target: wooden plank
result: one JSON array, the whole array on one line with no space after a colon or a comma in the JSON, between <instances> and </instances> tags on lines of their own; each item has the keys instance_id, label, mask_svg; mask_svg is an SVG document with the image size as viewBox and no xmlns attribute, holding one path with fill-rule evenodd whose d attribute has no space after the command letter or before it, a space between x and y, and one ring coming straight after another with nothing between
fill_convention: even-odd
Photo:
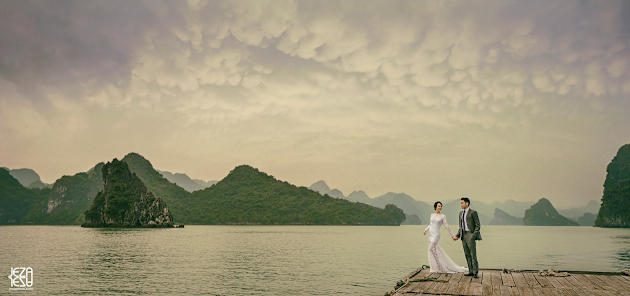
<instances>
[{"instance_id":1,"label":"wooden plank","mask_svg":"<svg viewBox=\"0 0 630 296\"><path fill-rule=\"evenodd\" d=\"M519 291L521 296L533 296L532 288L528 286L524 287L518 287L517 285L517 287Z\"/></svg>"},{"instance_id":2,"label":"wooden plank","mask_svg":"<svg viewBox=\"0 0 630 296\"><path fill-rule=\"evenodd\" d=\"M492 285L491 276L491 275L490 271L480 271L480 276L482 279L482 285Z\"/></svg>"},{"instance_id":3,"label":"wooden plank","mask_svg":"<svg viewBox=\"0 0 630 296\"><path fill-rule=\"evenodd\" d=\"M617 296L621 295L617 292L613 291L609 291L602 289L598 289L600 290L592 290L593 294L597 296Z\"/></svg>"},{"instance_id":4,"label":"wooden plank","mask_svg":"<svg viewBox=\"0 0 630 296\"><path fill-rule=\"evenodd\" d=\"M446 294L451 284L452 283L437 283L433 290L429 293L434 294Z\"/></svg>"},{"instance_id":5,"label":"wooden plank","mask_svg":"<svg viewBox=\"0 0 630 296\"><path fill-rule=\"evenodd\" d=\"M418 268L409 274L404 277L405 278L410 278L421 271L422 270L422 266L421 268Z\"/></svg>"},{"instance_id":6,"label":"wooden plank","mask_svg":"<svg viewBox=\"0 0 630 296\"><path fill-rule=\"evenodd\" d=\"M501 296L501 289L500 291L501 286L493 286L493 296Z\"/></svg>"},{"instance_id":7,"label":"wooden plank","mask_svg":"<svg viewBox=\"0 0 630 296\"><path fill-rule=\"evenodd\" d=\"M587 278L582 274L574 274L573 277L575 278L582 284L589 289L592 290L602 289L602 288L595 284Z\"/></svg>"},{"instance_id":8,"label":"wooden plank","mask_svg":"<svg viewBox=\"0 0 630 296\"><path fill-rule=\"evenodd\" d=\"M508 289L509 291L511 296L520 296L520 291L519 293L518 287L514 286L509 286Z\"/></svg>"},{"instance_id":9,"label":"wooden plank","mask_svg":"<svg viewBox=\"0 0 630 296\"><path fill-rule=\"evenodd\" d=\"M543 288L549 287L553 287L553 285L548 281L546 277L538 275L539 274L534 274L534 276L538 282L541 286Z\"/></svg>"},{"instance_id":10,"label":"wooden plank","mask_svg":"<svg viewBox=\"0 0 630 296\"><path fill-rule=\"evenodd\" d=\"M493 286L491 285L482 285L482 295L485 296L493 296Z\"/></svg>"},{"instance_id":11,"label":"wooden plank","mask_svg":"<svg viewBox=\"0 0 630 296\"><path fill-rule=\"evenodd\" d=\"M501 273L502 281L503 281L503 285L508 286L516 286L514 282L514 280L511 274L505 273Z\"/></svg>"},{"instance_id":12,"label":"wooden plank","mask_svg":"<svg viewBox=\"0 0 630 296\"><path fill-rule=\"evenodd\" d=\"M501 296L505 295L514 296L588 296L615 296L630 295L630 277L622 275L582 274L573 274L567 277L551 277L540 276L536 273L517 273L505 274L498 271L483 270L479 272L479 277L463 276L463 274L432 273L427 269L417 269L407 276L415 274L411 279L419 279L430 277L449 282L412 282L405 285L395 294L400 296L412 294L421 295L456 295L479 296Z\"/></svg>"},{"instance_id":13,"label":"wooden plank","mask_svg":"<svg viewBox=\"0 0 630 296\"><path fill-rule=\"evenodd\" d=\"M458 283L461 278L462 278L463 274L464 273L455 273L457 274L452 274L454 275L450 278L449 282L452 283Z\"/></svg>"},{"instance_id":14,"label":"wooden plank","mask_svg":"<svg viewBox=\"0 0 630 296\"><path fill-rule=\"evenodd\" d=\"M568 289L572 289L574 287L572 283L571 283L566 279L569 277L556 277L556 279L564 288Z\"/></svg>"},{"instance_id":15,"label":"wooden plank","mask_svg":"<svg viewBox=\"0 0 630 296\"><path fill-rule=\"evenodd\" d=\"M453 283L451 282L449 287L446 293L444 293L450 295L454 295L457 293L455 293L459 285L458 283Z\"/></svg>"},{"instance_id":16,"label":"wooden plank","mask_svg":"<svg viewBox=\"0 0 630 296\"><path fill-rule=\"evenodd\" d=\"M470 284L466 284L466 287L463 294L466 295L475 295L475 287L477 286Z\"/></svg>"},{"instance_id":17,"label":"wooden plank","mask_svg":"<svg viewBox=\"0 0 630 296\"><path fill-rule=\"evenodd\" d=\"M428 293L434 288L437 283L437 282L430 281L428 282L424 282L423 285L420 286L420 292L424 293Z\"/></svg>"},{"instance_id":18,"label":"wooden plank","mask_svg":"<svg viewBox=\"0 0 630 296\"><path fill-rule=\"evenodd\" d=\"M592 290L589 289L582 285L582 287L581 288L575 287L573 289L574 293L575 291L578 296L591 296L593 295Z\"/></svg>"},{"instance_id":19,"label":"wooden plank","mask_svg":"<svg viewBox=\"0 0 630 296\"><path fill-rule=\"evenodd\" d=\"M471 284L472 284L476 286L481 286L482 282L482 279L483 275L482 271L480 271L477 278L472 277Z\"/></svg>"},{"instance_id":20,"label":"wooden plank","mask_svg":"<svg viewBox=\"0 0 630 296\"><path fill-rule=\"evenodd\" d=\"M455 293L457 295L464 295L464 291L466 290L466 284L460 283L458 283L458 286Z\"/></svg>"},{"instance_id":21,"label":"wooden plank","mask_svg":"<svg viewBox=\"0 0 630 296\"><path fill-rule=\"evenodd\" d=\"M500 295L503 296L511 296L509 289L509 287L507 286L502 285L498 287L500 287Z\"/></svg>"},{"instance_id":22,"label":"wooden plank","mask_svg":"<svg viewBox=\"0 0 630 296\"><path fill-rule=\"evenodd\" d=\"M542 287L533 287L532 290L534 293L535 294L539 296L545 296L548 294L544 293L544 288Z\"/></svg>"},{"instance_id":23,"label":"wooden plank","mask_svg":"<svg viewBox=\"0 0 630 296\"><path fill-rule=\"evenodd\" d=\"M407 284L398 290L400 291L398 292L407 292L415 290L413 289L418 289L418 286L421 284L417 282L411 282Z\"/></svg>"},{"instance_id":24,"label":"wooden plank","mask_svg":"<svg viewBox=\"0 0 630 296\"><path fill-rule=\"evenodd\" d=\"M466 284L470 284L472 280L472 276L462 276L462 277L459 282L459 283Z\"/></svg>"},{"instance_id":25,"label":"wooden plank","mask_svg":"<svg viewBox=\"0 0 630 296\"><path fill-rule=\"evenodd\" d=\"M594 283L605 290L614 290L614 288L609 285L605 282L600 279L596 276L591 274L584 274L584 276L592 282Z\"/></svg>"},{"instance_id":26,"label":"wooden plank","mask_svg":"<svg viewBox=\"0 0 630 296\"><path fill-rule=\"evenodd\" d=\"M512 277L517 287L525 287L529 286L522 273L512 273Z\"/></svg>"},{"instance_id":27,"label":"wooden plank","mask_svg":"<svg viewBox=\"0 0 630 296\"><path fill-rule=\"evenodd\" d=\"M444 273L445 274L441 274L439 278L438 276L438 280L442 280L449 281L452 276L452 274Z\"/></svg>"},{"instance_id":28,"label":"wooden plank","mask_svg":"<svg viewBox=\"0 0 630 296\"><path fill-rule=\"evenodd\" d=\"M500 273L496 271L494 271L491 273L492 285L497 287L503 285L502 280L502 278Z\"/></svg>"},{"instance_id":29,"label":"wooden plank","mask_svg":"<svg viewBox=\"0 0 630 296\"><path fill-rule=\"evenodd\" d=\"M419 273L411 278L409 279L421 279L426 277L430 274L431 274L429 270L428 269L424 269Z\"/></svg>"},{"instance_id":30,"label":"wooden plank","mask_svg":"<svg viewBox=\"0 0 630 296\"><path fill-rule=\"evenodd\" d=\"M619 283L622 287L626 287L627 290L630 291L630 282L626 282L621 276L616 275L612 276L611 277Z\"/></svg>"},{"instance_id":31,"label":"wooden plank","mask_svg":"<svg viewBox=\"0 0 630 296\"><path fill-rule=\"evenodd\" d=\"M573 288L586 289L587 287L578 280L572 275L569 276L564 278L568 281L568 282L572 284Z\"/></svg>"},{"instance_id":32,"label":"wooden plank","mask_svg":"<svg viewBox=\"0 0 630 296\"><path fill-rule=\"evenodd\" d=\"M531 291L530 292L532 296L544 296L537 290L543 288L539 286L536 287L530 287Z\"/></svg>"},{"instance_id":33,"label":"wooden plank","mask_svg":"<svg viewBox=\"0 0 630 296\"><path fill-rule=\"evenodd\" d=\"M579 296L573 289L569 288L565 288L563 289L562 289L565 295L572 296Z\"/></svg>"},{"instance_id":34,"label":"wooden plank","mask_svg":"<svg viewBox=\"0 0 630 296\"><path fill-rule=\"evenodd\" d=\"M630 284L626 284L625 282L619 282L621 281L614 277L616 276L604 275L597 275L597 277L601 279L603 281L608 284L615 290L619 292L626 291L630 291Z\"/></svg>"},{"instance_id":35,"label":"wooden plank","mask_svg":"<svg viewBox=\"0 0 630 296\"><path fill-rule=\"evenodd\" d=\"M547 276L546 278L552 285L554 287L557 289L561 289L565 287L564 286L558 282L558 280L553 276Z\"/></svg>"},{"instance_id":36,"label":"wooden plank","mask_svg":"<svg viewBox=\"0 0 630 296\"><path fill-rule=\"evenodd\" d=\"M524 277L527 283L530 287L541 287L541 286L535 278L533 273L526 273L525 272Z\"/></svg>"},{"instance_id":37,"label":"wooden plank","mask_svg":"<svg viewBox=\"0 0 630 296\"><path fill-rule=\"evenodd\" d=\"M477 285L473 285L473 288L472 295L477 296L482 296L483 294L483 289L481 285L481 284Z\"/></svg>"},{"instance_id":38,"label":"wooden plank","mask_svg":"<svg viewBox=\"0 0 630 296\"><path fill-rule=\"evenodd\" d=\"M423 283L424 282L413 282L409 284L408 288L404 289L405 290L401 292L419 292Z\"/></svg>"},{"instance_id":39,"label":"wooden plank","mask_svg":"<svg viewBox=\"0 0 630 296\"><path fill-rule=\"evenodd\" d=\"M551 287L544 287L539 290L542 294L544 296L560 296L564 294L562 294L557 292L555 288Z\"/></svg>"}]
</instances>

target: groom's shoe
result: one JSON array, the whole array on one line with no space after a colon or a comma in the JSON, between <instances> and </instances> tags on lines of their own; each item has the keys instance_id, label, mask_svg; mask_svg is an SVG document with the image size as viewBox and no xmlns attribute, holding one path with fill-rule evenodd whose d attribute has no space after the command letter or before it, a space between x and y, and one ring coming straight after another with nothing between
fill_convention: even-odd
<instances>
[{"instance_id":1,"label":"groom's shoe","mask_svg":"<svg viewBox=\"0 0 630 296\"><path fill-rule=\"evenodd\" d=\"M478 275L479 274L475 274L474 273L473 278L479 278Z\"/></svg>"},{"instance_id":2,"label":"groom's shoe","mask_svg":"<svg viewBox=\"0 0 630 296\"><path fill-rule=\"evenodd\" d=\"M471 273L465 273L464 276L472 276L475 274Z\"/></svg>"}]
</instances>

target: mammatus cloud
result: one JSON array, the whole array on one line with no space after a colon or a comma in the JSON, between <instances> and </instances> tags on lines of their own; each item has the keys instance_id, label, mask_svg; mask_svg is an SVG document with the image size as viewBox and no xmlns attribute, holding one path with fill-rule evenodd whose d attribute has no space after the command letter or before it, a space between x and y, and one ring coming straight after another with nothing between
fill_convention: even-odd
<instances>
[{"instance_id":1,"label":"mammatus cloud","mask_svg":"<svg viewBox=\"0 0 630 296\"><path fill-rule=\"evenodd\" d=\"M137 148L195 175L221 174L242 162L263 165L305 185L328 176L340 180L339 188L379 191L396 190L432 197L471 193L501 199L508 195L534 199L547 192L564 197L573 196L561 187L534 180L534 186L516 185L525 173L513 173L513 180L490 181L496 171L508 170L499 156L518 159L512 169L528 172L532 163L549 163L543 158L564 159L565 154L580 158L591 152L582 171L609 160L610 150L627 140L630 87L630 42L627 5L622 1L597 2L459 1L328 1L208 1L127 2L123 1L55 2L1 1L0 78L2 97L1 124L3 161L29 159L21 147L32 146L32 154L63 155L65 150L96 146L99 155L123 154ZM604 176L591 182L582 199L597 199ZM453 176L461 179L462 193L450 190L443 180ZM189 164L166 160L170 154L185 155ZM217 168L194 167L200 157ZM550 176L570 171L544 168ZM294 167L312 167L312 174ZM356 171L364 171L365 176L357 179ZM87 164L95 157L85 155ZM605 148L595 146L606 140Z\"/></svg>"}]
</instances>

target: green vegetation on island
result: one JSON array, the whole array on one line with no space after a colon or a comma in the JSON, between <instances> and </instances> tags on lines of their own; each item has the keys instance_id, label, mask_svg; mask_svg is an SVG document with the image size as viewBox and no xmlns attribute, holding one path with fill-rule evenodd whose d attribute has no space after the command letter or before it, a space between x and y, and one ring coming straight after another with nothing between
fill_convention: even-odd
<instances>
[{"instance_id":1,"label":"green vegetation on island","mask_svg":"<svg viewBox=\"0 0 630 296\"><path fill-rule=\"evenodd\" d=\"M594 224L597 227L630 227L630 144L626 144L619 149L616 155L607 167L607 175L604 184L604 190L600 209Z\"/></svg>"},{"instance_id":2,"label":"green vegetation on island","mask_svg":"<svg viewBox=\"0 0 630 296\"><path fill-rule=\"evenodd\" d=\"M400 225L405 219L405 215L402 210L393 205L388 205L381 209L361 203L355 203L342 199L334 198L327 195L321 195L305 187L298 187L282 181L277 180L273 177L247 165L243 165L235 168L221 181L211 187L192 193L188 211L189 223L210 224L308 224L331 225L337 224L346 225Z\"/></svg>"},{"instance_id":3,"label":"green vegetation on island","mask_svg":"<svg viewBox=\"0 0 630 296\"><path fill-rule=\"evenodd\" d=\"M135 153L129 153L121 160L128 164L130 171L136 174L148 189L158 196L162 197L167 204L175 220L181 223L190 223L189 214L189 210L195 207L190 202L190 193L179 186L170 182L159 173L148 160L139 154Z\"/></svg>"},{"instance_id":4,"label":"green vegetation on island","mask_svg":"<svg viewBox=\"0 0 630 296\"><path fill-rule=\"evenodd\" d=\"M525 211L525 216L523 219L523 225L536 226L580 226L577 222L571 220L559 214L553 206L550 201L545 198L541 198L537 203L531 206L531 208Z\"/></svg>"},{"instance_id":5,"label":"green vegetation on island","mask_svg":"<svg viewBox=\"0 0 630 296\"><path fill-rule=\"evenodd\" d=\"M30 189L26 188L15 178L10 174L8 170L0 169L0 224L4 225L11 224L31 224L38 220L41 212L38 207L33 206L38 205L42 207L46 204L47 198L51 191L49 188L39 189Z\"/></svg>"},{"instance_id":6,"label":"green vegetation on island","mask_svg":"<svg viewBox=\"0 0 630 296\"><path fill-rule=\"evenodd\" d=\"M113 161L102 166L102 172L104 189L98 193L89 209L85 211L85 221L81 227L173 227L173 218L166 204L163 199L154 195L135 174L130 171L127 163L114 159Z\"/></svg>"},{"instance_id":7,"label":"green vegetation on island","mask_svg":"<svg viewBox=\"0 0 630 296\"><path fill-rule=\"evenodd\" d=\"M402 210L393 205L385 205L381 208L322 195L303 187L297 187L286 182L279 181L272 177L248 166L237 167L223 180L208 188L191 193L164 178L147 159L136 153L130 153L122 159L128 167L155 196L159 196L166 202L175 221L182 223L207 224L296 224L399 225L406 219ZM52 189L27 189L5 170L0 183L0 224L80 224L86 221L84 212L90 208L97 193L104 189L102 171L104 164L100 163L89 171L71 176L64 176L55 182ZM122 206L129 201L118 200Z\"/></svg>"}]
</instances>

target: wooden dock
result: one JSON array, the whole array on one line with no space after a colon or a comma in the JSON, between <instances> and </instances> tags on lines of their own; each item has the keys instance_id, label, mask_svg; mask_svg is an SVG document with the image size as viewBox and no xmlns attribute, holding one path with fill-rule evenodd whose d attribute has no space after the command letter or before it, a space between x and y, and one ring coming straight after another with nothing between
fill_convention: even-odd
<instances>
[{"instance_id":1,"label":"wooden dock","mask_svg":"<svg viewBox=\"0 0 630 296\"><path fill-rule=\"evenodd\" d=\"M514 296L550 296L554 295L567 296L607 296L630 295L630 277L619 273L602 273L570 272L569 276L564 277L554 276L541 276L535 271L504 273L500 270L480 270L478 279L470 276L465 276L461 273L454 274L430 273L428 269L418 269L404 278L411 280L396 290L393 295L397 296L422 295L456 295L503 296L507 295ZM421 282L413 282L414 279L422 279L427 277L432 277L446 282L425 281Z\"/></svg>"}]
</instances>

